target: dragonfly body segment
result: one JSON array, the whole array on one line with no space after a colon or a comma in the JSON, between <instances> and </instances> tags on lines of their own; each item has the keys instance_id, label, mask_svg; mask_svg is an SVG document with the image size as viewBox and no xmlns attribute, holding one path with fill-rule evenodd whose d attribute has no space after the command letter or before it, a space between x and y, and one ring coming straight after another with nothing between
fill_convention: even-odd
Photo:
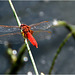
<instances>
[{"instance_id":1,"label":"dragonfly body segment","mask_svg":"<svg viewBox=\"0 0 75 75\"><path fill-rule=\"evenodd\" d=\"M38 45L36 41L30 32L27 32L27 36L28 40L32 43L33 47L34 45L37 49L38 47Z\"/></svg>"},{"instance_id":2,"label":"dragonfly body segment","mask_svg":"<svg viewBox=\"0 0 75 75\"><path fill-rule=\"evenodd\" d=\"M20 28L23 32L21 33L25 35L23 36L28 39L31 43L31 44L37 48L38 48L38 45L36 41L33 36L32 37L33 31L29 29L31 29L31 27L25 24L21 24Z\"/></svg>"}]
</instances>

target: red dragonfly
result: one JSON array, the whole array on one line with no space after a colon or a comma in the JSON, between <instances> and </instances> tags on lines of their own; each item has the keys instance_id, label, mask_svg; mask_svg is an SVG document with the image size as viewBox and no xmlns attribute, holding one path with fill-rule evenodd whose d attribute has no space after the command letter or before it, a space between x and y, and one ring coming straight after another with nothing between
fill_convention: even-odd
<instances>
[{"instance_id":1,"label":"red dragonfly","mask_svg":"<svg viewBox=\"0 0 75 75\"><path fill-rule=\"evenodd\" d=\"M14 32L16 31L20 31L21 28L22 31L22 35L30 41L32 45L36 47L37 49L38 47L38 45L36 41L33 36L32 37L33 32L43 32L45 35L45 31L47 35L48 32L50 36L51 31L50 33L50 31L46 31L47 28L48 30L51 26L52 25L51 22L47 21L45 21L38 23L29 25L29 26L25 24L21 24L20 28L17 26L12 26L0 25L0 34L3 34L1 35L0 36L0 43L3 43L3 41L7 40L11 40L10 39L11 38L12 41L13 38L15 42L17 38L19 41L21 40L20 37L16 37L17 34L21 34L20 32ZM15 35L15 39L13 36L11 37L9 38L8 36L11 36L9 35ZM5 39L5 40L3 39L4 37ZM34 30L36 31L33 31ZM9 33L8 34L8 32L9 32ZM11 33L12 32L14 33ZM7 34L4 34L5 33ZM17 40L17 42L18 42L18 41Z\"/></svg>"}]
</instances>

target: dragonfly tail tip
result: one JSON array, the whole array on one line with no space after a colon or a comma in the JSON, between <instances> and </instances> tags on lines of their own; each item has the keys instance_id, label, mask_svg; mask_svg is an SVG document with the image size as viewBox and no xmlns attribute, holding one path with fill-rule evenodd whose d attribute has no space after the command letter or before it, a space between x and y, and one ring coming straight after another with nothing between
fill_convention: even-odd
<instances>
[{"instance_id":1,"label":"dragonfly tail tip","mask_svg":"<svg viewBox=\"0 0 75 75\"><path fill-rule=\"evenodd\" d=\"M38 46L35 47L38 48Z\"/></svg>"}]
</instances>

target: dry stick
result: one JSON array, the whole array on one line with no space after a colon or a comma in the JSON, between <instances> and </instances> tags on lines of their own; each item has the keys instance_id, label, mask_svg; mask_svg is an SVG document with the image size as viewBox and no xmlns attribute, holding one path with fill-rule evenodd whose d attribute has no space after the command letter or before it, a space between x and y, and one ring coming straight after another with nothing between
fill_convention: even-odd
<instances>
[{"instance_id":1,"label":"dry stick","mask_svg":"<svg viewBox=\"0 0 75 75\"><path fill-rule=\"evenodd\" d=\"M51 73L53 69L55 62L58 56L61 51L62 48L70 37L72 36L72 33L69 33L60 45L54 57L49 71L49 75L51 75Z\"/></svg>"},{"instance_id":2,"label":"dry stick","mask_svg":"<svg viewBox=\"0 0 75 75\"><path fill-rule=\"evenodd\" d=\"M25 43L27 47L31 60L34 68L34 70L36 74L37 75L39 75L36 65L31 52L29 45L26 38L25 39ZM11 1L12 0L8 0L10 5L12 9L16 19L19 26L20 28L21 23L18 17L14 7ZM21 31L22 33L22 30Z\"/></svg>"}]
</instances>

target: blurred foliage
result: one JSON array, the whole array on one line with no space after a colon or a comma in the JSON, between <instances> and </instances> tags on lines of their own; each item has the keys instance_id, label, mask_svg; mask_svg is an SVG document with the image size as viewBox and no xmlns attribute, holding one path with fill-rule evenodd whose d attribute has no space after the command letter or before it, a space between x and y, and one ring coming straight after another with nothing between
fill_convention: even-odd
<instances>
[{"instance_id":1,"label":"blurred foliage","mask_svg":"<svg viewBox=\"0 0 75 75\"><path fill-rule=\"evenodd\" d=\"M17 57L14 53L13 55L13 50L12 49L8 47L7 50L7 52L10 57L12 63L11 68L5 73L10 74L16 74L18 71L22 66L24 62L23 57L24 54L26 50L26 46L27 45L23 44L20 49L17 55Z\"/></svg>"}]
</instances>

